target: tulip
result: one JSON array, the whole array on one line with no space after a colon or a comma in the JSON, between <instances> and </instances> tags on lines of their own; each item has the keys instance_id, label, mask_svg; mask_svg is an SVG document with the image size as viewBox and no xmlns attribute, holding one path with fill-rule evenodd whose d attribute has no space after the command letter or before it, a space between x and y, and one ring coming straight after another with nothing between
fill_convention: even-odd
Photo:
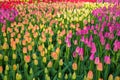
<instances>
[{"instance_id":1,"label":"tulip","mask_svg":"<svg viewBox=\"0 0 120 80\"><path fill-rule=\"evenodd\" d=\"M113 75L111 73L108 78L108 80L113 80Z\"/></svg>"},{"instance_id":2,"label":"tulip","mask_svg":"<svg viewBox=\"0 0 120 80\"><path fill-rule=\"evenodd\" d=\"M0 66L0 75L3 71L3 68L4 67Z\"/></svg>"},{"instance_id":3,"label":"tulip","mask_svg":"<svg viewBox=\"0 0 120 80\"><path fill-rule=\"evenodd\" d=\"M36 59L37 57L36 53L33 53L32 56L33 59Z\"/></svg>"},{"instance_id":4,"label":"tulip","mask_svg":"<svg viewBox=\"0 0 120 80\"><path fill-rule=\"evenodd\" d=\"M52 61L49 61L47 65L48 68L51 68L53 64Z\"/></svg>"},{"instance_id":5,"label":"tulip","mask_svg":"<svg viewBox=\"0 0 120 80\"><path fill-rule=\"evenodd\" d=\"M107 64L110 64L110 56L105 56L104 58L104 62Z\"/></svg>"},{"instance_id":6,"label":"tulip","mask_svg":"<svg viewBox=\"0 0 120 80\"><path fill-rule=\"evenodd\" d=\"M115 80L120 80L120 77L118 75L117 77L116 75Z\"/></svg>"},{"instance_id":7,"label":"tulip","mask_svg":"<svg viewBox=\"0 0 120 80\"><path fill-rule=\"evenodd\" d=\"M100 61L99 57L96 57L95 60L95 64L99 64L100 62Z\"/></svg>"},{"instance_id":8,"label":"tulip","mask_svg":"<svg viewBox=\"0 0 120 80\"><path fill-rule=\"evenodd\" d=\"M93 73L90 69L87 75L87 79L92 80L93 78Z\"/></svg>"},{"instance_id":9,"label":"tulip","mask_svg":"<svg viewBox=\"0 0 120 80\"><path fill-rule=\"evenodd\" d=\"M110 44L108 42L105 47L106 50L110 50Z\"/></svg>"},{"instance_id":10,"label":"tulip","mask_svg":"<svg viewBox=\"0 0 120 80\"><path fill-rule=\"evenodd\" d=\"M68 74L65 74L65 80L69 79L68 78Z\"/></svg>"},{"instance_id":11,"label":"tulip","mask_svg":"<svg viewBox=\"0 0 120 80\"><path fill-rule=\"evenodd\" d=\"M8 56L4 56L4 61L7 62L8 60Z\"/></svg>"},{"instance_id":12,"label":"tulip","mask_svg":"<svg viewBox=\"0 0 120 80\"><path fill-rule=\"evenodd\" d=\"M38 60L35 59L34 61L34 65L38 65Z\"/></svg>"},{"instance_id":13,"label":"tulip","mask_svg":"<svg viewBox=\"0 0 120 80\"><path fill-rule=\"evenodd\" d=\"M17 69L17 65L15 63L13 66L13 70L16 71Z\"/></svg>"},{"instance_id":14,"label":"tulip","mask_svg":"<svg viewBox=\"0 0 120 80\"><path fill-rule=\"evenodd\" d=\"M77 70L77 63L74 62L72 65L72 69L75 70Z\"/></svg>"},{"instance_id":15,"label":"tulip","mask_svg":"<svg viewBox=\"0 0 120 80\"><path fill-rule=\"evenodd\" d=\"M74 72L72 76L72 79L75 80L76 80L76 73Z\"/></svg>"},{"instance_id":16,"label":"tulip","mask_svg":"<svg viewBox=\"0 0 120 80\"><path fill-rule=\"evenodd\" d=\"M31 62L30 61L30 55L25 55L24 57L24 61L27 63Z\"/></svg>"},{"instance_id":17,"label":"tulip","mask_svg":"<svg viewBox=\"0 0 120 80\"><path fill-rule=\"evenodd\" d=\"M59 64L61 66L63 66L63 59L60 59Z\"/></svg>"},{"instance_id":18,"label":"tulip","mask_svg":"<svg viewBox=\"0 0 120 80\"><path fill-rule=\"evenodd\" d=\"M94 60L94 55L95 54L91 53L90 58L90 60Z\"/></svg>"},{"instance_id":19,"label":"tulip","mask_svg":"<svg viewBox=\"0 0 120 80\"><path fill-rule=\"evenodd\" d=\"M47 58L45 57L44 56L42 60L44 64L45 63L47 62Z\"/></svg>"},{"instance_id":20,"label":"tulip","mask_svg":"<svg viewBox=\"0 0 120 80\"><path fill-rule=\"evenodd\" d=\"M97 64L97 70L99 71L103 71L103 66L101 62Z\"/></svg>"}]
</instances>

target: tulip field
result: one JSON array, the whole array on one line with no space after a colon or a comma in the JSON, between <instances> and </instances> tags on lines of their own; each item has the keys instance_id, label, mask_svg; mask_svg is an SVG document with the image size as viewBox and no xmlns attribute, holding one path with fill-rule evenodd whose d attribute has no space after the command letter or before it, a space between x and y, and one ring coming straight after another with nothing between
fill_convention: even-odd
<instances>
[{"instance_id":1,"label":"tulip field","mask_svg":"<svg viewBox=\"0 0 120 80\"><path fill-rule=\"evenodd\" d=\"M16 3L8 8L8 6L6 7L0 6L0 80L120 80L120 5L112 3L104 2L106 3L88 2L79 2L75 3L71 2L53 2L49 3L43 2L35 3L37 2L31 3L26 2L24 3Z\"/></svg>"}]
</instances>

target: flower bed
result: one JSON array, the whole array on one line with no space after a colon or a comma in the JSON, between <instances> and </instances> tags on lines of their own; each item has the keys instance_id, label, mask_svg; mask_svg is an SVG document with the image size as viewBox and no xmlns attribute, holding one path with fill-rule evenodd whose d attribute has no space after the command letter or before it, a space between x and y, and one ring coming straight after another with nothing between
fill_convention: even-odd
<instances>
[{"instance_id":1,"label":"flower bed","mask_svg":"<svg viewBox=\"0 0 120 80\"><path fill-rule=\"evenodd\" d=\"M120 9L112 4L104 3L105 4L99 3L100 4L94 3L69 3L71 2L66 3L62 2L63 3L46 3L40 2L42 3L22 4L18 5L14 8L19 12L17 17L14 22L8 23L5 25L1 24L0 27L0 41L0 80L6 79L5 80L9 79L18 80L34 80L32 79L39 80L58 80L56 79L65 80L114 80L112 79L119 80L120 78L120 53L119 55L120 49L120 30L119 32L120 26L120 22L119 13Z\"/></svg>"}]
</instances>

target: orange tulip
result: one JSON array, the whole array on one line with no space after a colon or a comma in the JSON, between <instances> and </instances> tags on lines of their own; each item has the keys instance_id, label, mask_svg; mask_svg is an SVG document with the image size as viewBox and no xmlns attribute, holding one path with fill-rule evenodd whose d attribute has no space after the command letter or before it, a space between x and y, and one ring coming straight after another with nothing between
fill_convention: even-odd
<instances>
[{"instance_id":1,"label":"orange tulip","mask_svg":"<svg viewBox=\"0 0 120 80\"><path fill-rule=\"evenodd\" d=\"M90 69L87 75L87 78L91 80L93 79L93 73Z\"/></svg>"},{"instance_id":2,"label":"orange tulip","mask_svg":"<svg viewBox=\"0 0 120 80\"><path fill-rule=\"evenodd\" d=\"M0 73L4 72L3 71L3 67L1 65L0 67Z\"/></svg>"},{"instance_id":3,"label":"orange tulip","mask_svg":"<svg viewBox=\"0 0 120 80\"><path fill-rule=\"evenodd\" d=\"M30 61L30 57L31 56L28 55L24 56L24 59L26 63L29 63Z\"/></svg>"},{"instance_id":4,"label":"orange tulip","mask_svg":"<svg viewBox=\"0 0 120 80\"><path fill-rule=\"evenodd\" d=\"M51 55L51 57L55 60L59 59L58 58L58 56L56 52L52 52Z\"/></svg>"},{"instance_id":5,"label":"orange tulip","mask_svg":"<svg viewBox=\"0 0 120 80\"><path fill-rule=\"evenodd\" d=\"M97 69L98 71L102 71L103 70L103 66L102 63L98 63L97 65Z\"/></svg>"},{"instance_id":6,"label":"orange tulip","mask_svg":"<svg viewBox=\"0 0 120 80\"><path fill-rule=\"evenodd\" d=\"M75 62L72 64L72 68L73 70L77 70L77 63Z\"/></svg>"},{"instance_id":7,"label":"orange tulip","mask_svg":"<svg viewBox=\"0 0 120 80\"><path fill-rule=\"evenodd\" d=\"M23 47L23 53L27 53L27 48L25 47Z\"/></svg>"}]
</instances>

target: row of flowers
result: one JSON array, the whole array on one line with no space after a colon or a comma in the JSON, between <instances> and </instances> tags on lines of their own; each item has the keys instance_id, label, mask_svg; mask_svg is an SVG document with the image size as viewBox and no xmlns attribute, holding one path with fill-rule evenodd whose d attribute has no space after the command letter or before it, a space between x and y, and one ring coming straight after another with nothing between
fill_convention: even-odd
<instances>
[{"instance_id":1,"label":"row of flowers","mask_svg":"<svg viewBox=\"0 0 120 80\"><path fill-rule=\"evenodd\" d=\"M119 39L120 34L119 11L120 11L119 7L115 7L113 4L103 3L105 4L87 3L54 3L50 4L41 2L37 4L36 3L32 4L21 4L14 7L19 12L18 15L13 23L0 24L0 38L0 79L5 80L11 79L16 80L55 80L59 79L64 80L104 80L119 80L120 70L120 63L119 65L120 57L119 51L120 47L120 37Z\"/></svg>"}]
</instances>

